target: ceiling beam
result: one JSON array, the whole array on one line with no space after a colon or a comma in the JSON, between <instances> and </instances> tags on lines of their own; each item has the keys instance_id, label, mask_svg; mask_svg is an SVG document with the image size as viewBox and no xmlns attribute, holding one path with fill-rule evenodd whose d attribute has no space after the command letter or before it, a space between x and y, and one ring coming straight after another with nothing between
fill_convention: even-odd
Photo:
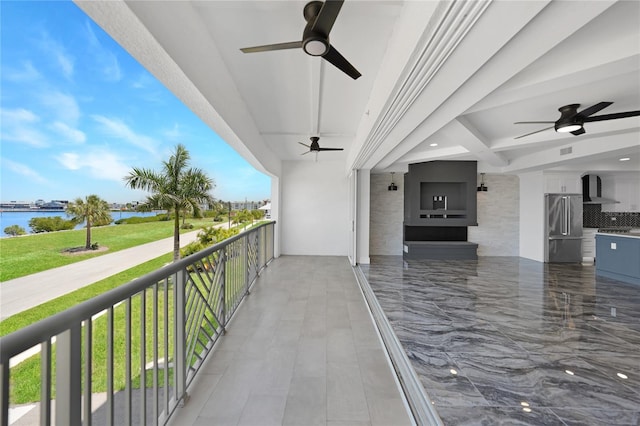
<instances>
[{"instance_id":1,"label":"ceiling beam","mask_svg":"<svg viewBox=\"0 0 640 426\"><path fill-rule=\"evenodd\" d=\"M449 59L411 108L388 135L381 149L372 155L366 165L370 167L386 168L514 76L559 43L599 15L615 2L586 2L578 11L570 2L494 2Z\"/></svg>"}]
</instances>

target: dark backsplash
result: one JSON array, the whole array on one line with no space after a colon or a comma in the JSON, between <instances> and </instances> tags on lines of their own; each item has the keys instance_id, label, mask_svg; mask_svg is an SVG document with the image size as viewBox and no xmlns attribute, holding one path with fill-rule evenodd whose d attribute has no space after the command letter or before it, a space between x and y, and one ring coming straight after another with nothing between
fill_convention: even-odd
<instances>
[{"instance_id":1,"label":"dark backsplash","mask_svg":"<svg viewBox=\"0 0 640 426\"><path fill-rule=\"evenodd\" d=\"M593 228L612 227L640 227L640 212L601 212L601 204L583 204L583 227ZM611 219L615 217L615 221Z\"/></svg>"}]
</instances>

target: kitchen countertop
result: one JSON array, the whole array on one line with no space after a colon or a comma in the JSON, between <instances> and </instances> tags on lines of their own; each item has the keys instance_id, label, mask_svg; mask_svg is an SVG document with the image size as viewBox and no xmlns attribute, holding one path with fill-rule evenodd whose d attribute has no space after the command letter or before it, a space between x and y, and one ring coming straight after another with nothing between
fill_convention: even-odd
<instances>
[{"instance_id":1,"label":"kitchen countertop","mask_svg":"<svg viewBox=\"0 0 640 426\"><path fill-rule=\"evenodd\" d=\"M600 230L595 234L598 235L617 236L621 237L634 238L640 238L640 228L633 228L628 231L624 232L619 232L611 231L613 232L608 232L605 230Z\"/></svg>"}]
</instances>

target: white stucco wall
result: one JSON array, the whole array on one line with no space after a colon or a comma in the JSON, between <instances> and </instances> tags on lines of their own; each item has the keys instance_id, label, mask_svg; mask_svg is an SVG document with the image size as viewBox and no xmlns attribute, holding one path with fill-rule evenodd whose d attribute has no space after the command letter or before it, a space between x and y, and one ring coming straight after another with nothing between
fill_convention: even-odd
<instances>
[{"instance_id":1,"label":"white stucco wall","mask_svg":"<svg viewBox=\"0 0 640 426\"><path fill-rule=\"evenodd\" d=\"M281 253L285 255L329 255L348 256L350 225L348 202L349 202L349 181L344 172L344 163L331 161L283 161L281 181Z\"/></svg>"},{"instance_id":2,"label":"white stucco wall","mask_svg":"<svg viewBox=\"0 0 640 426\"><path fill-rule=\"evenodd\" d=\"M520 190L518 176L508 175L486 174L484 180L489 191L477 193L477 216L478 226L468 226L468 240L479 244L478 249L478 256L519 256L519 223L520 211L519 196Z\"/></svg>"}]
</instances>

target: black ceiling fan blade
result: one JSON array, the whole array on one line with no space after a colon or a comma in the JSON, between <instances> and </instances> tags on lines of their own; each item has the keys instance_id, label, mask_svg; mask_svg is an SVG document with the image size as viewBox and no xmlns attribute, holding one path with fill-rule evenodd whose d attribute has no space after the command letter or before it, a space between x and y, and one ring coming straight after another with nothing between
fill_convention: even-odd
<instances>
[{"instance_id":1,"label":"black ceiling fan blade","mask_svg":"<svg viewBox=\"0 0 640 426\"><path fill-rule=\"evenodd\" d=\"M301 142L297 142L300 144L304 146L305 146L305 147L310 149L310 146Z\"/></svg>"},{"instance_id":2,"label":"black ceiling fan blade","mask_svg":"<svg viewBox=\"0 0 640 426\"><path fill-rule=\"evenodd\" d=\"M599 103L594 105L579 112L576 116L579 117L585 118L592 115L613 104L613 102L601 102Z\"/></svg>"},{"instance_id":3,"label":"black ceiling fan blade","mask_svg":"<svg viewBox=\"0 0 640 426\"><path fill-rule=\"evenodd\" d=\"M515 139L519 139L528 136L548 130L553 129L554 129L554 126L553 126L546 128L542 129L526 134L513 138Z\"/></svg>"},{"instance_id":4,"label":"black ceiling fan blade","mask_svg":"<svg viewBox=\"0 0 640 426\"><path fill-rule=\"evenodd\" d=\"M572 134L576 136L579 135L586 133L586 132L582 126L581 128L575 131L569 132Z\"/></svg>"},{"instance_id":5,"label":"black ceiling fan blade","mask_svg":"<svg viewBox=\"0 0 640 426\"><path fill-rule=\"evenodd\" d=\"M556 122L554 121L522 121L518 122L513 123L515 124L551 124Z\"/></svg>"},{"instance_id":6,"label":"black ceiling fan blade","mask_svg":"<svg viewBox=\"0 0 640 426\"><path fill-rule=\"evenodd\" d=\"M312 151L307 151L303 153L300 155L305 155L310 153Z\"/></svg>"},{"instance_id":7,"label":"black ceiling fan blade","mask_svg":"<svg viewBox=\"0 0 640 426\"><path fill-rule=\"evenodd\" d=\"M601 115L597 116L585 117L583 121L586 122L592 122L609 120L625 118L637 116L640 116L640 111L629 111L625 112L616 113Z\"/></svg>"},{"instance_id":8,"label":"black ceiling fan blade","mask_svg":"<svg viewBox=\"0 0 640 426\"><path fill-rule=\"evenodd\" d=\"M341 8L344 0L325 0L323 5L312 27L312 31L322 33L326 36L328 36L333 26Z\"/></svg>"},{"instance_id":9,"label":"black ceiling fan blade","mask_svg":"<svg viewBox=\"0 0 640 426\"><path fill-rule=\"evenodd\" d=\"M342 151L345 149L341 148L319 148L318 151Z\"/></svg>"},{"instance_id":10,"label":"black ceiling fan blade","mask_svg":"<svg viewBox=\"0 0 640 426\"><path fill-rule=\"evenodd\" d=\"M274 44L242 48L240 50L244 53L251 53L271 51L299 48L303 47L301 41L296 41L294 42L289 42Z\"/></svg>"},{"instance_id":11,"label":"black ceiling fan blade","mask_svg":"<svg viewBox=\"0 0 640 426\"><path fill-rule=\"evenodd\" d=\"M348 75L355 80L361 76L361 73L342 56L334 47L330 45L328 51L323 57L326 60Z\"/></svg>"}]
</instances>

